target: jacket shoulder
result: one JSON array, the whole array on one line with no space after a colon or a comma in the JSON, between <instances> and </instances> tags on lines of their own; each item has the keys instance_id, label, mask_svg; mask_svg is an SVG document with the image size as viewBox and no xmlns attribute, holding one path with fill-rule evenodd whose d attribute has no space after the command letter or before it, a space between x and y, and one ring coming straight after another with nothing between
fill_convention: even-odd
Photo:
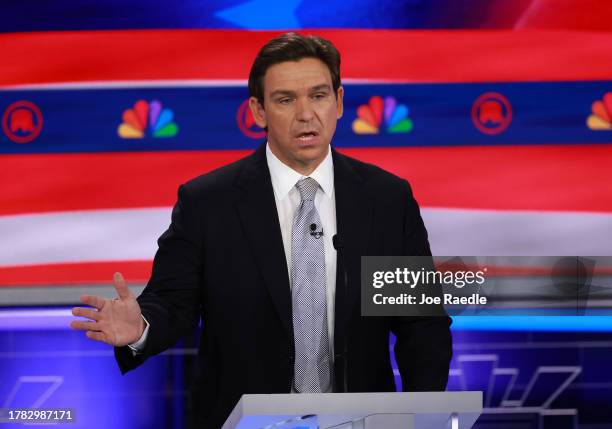
<instances>
[{"instance_id":1,"label":"jacket shoulder","mask_svg":"<svg viewBox=\"0 0 612 429\"><path fill-rule=\"evenodd\" d=\"M181 187L185 189L188 193L197 197L202 197L209 194L225 193L230 189L244 169L253 162L254 153L231 163L210 171L187 181Z\"/></svg>"}]
</instances>

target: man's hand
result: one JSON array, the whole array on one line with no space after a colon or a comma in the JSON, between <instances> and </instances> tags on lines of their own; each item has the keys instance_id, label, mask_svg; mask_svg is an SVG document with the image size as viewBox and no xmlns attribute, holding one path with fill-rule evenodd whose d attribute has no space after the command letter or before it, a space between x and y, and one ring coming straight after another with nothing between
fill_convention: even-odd
<instances>
[{"instance_id":1,"label":"man's hand","mask_svg":"<svg viewBox=\"0 0 612 429\"><path fill-rule=\"evenodd\" d=\"M99 341L115 346L122 346L136 342L142 336L145 326L141 313L140 307L135 297L129 290L121 273L115 273L113 279L118 298L110 300L95 296L85 295L81 296L81 302L94 308L85 308L75 307L72 311L73 315L87 318L92 321L81 321L75 320L69 325L74 329L86 331L86 335L91 339Z\"/></svg>"}]
</instances>

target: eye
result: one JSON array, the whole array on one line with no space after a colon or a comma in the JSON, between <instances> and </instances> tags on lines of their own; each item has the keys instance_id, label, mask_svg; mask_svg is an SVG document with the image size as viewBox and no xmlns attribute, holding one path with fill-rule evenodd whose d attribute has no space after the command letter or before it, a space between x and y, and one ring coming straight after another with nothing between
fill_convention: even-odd
<instances>
[{"instance_id":1,"label":"eye","mask_svg":"<svg viewBox=\"0 0 612 429\"><path fill-rule=\"evenodd\" d=\"M285 97L278 100L278 103L282 105L286 105L290 103L291 102L291 98L289 98Z\"/></svg>"},{"instance_id":2,"label":"eye","mask_svg":"<svg viewBox=\"0 0 612 429\"><path fill-rule=\"evenodd\" d=\"M328 95L325 93L315 93L312 98L315 100L319 100L323 99Z\"/></svg>"}]
</instances>

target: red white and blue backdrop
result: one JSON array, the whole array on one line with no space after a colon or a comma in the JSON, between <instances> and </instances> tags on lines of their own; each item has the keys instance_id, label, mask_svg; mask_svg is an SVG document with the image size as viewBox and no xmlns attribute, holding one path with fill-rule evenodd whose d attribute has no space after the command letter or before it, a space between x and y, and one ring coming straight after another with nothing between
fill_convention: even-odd
<instances>
[{"instance_id":1,"label":"red white and blue backdrop","mask_svg":"<svg viewBox=\"0 0 612 429\"><path fill-rule=\"evenodd\" d=\"M104 425L181 426L183 413L182 378L189 378L190 346L155 360L133 375L119 378L107 348L82 341L78 334L62 331L68 318L65 308L25 308L73 303L84 290L108 293L113 271L120 271L137 287L147 281L158 237L167 226L179 183L245 156L266 139L246 108L248 71L256 52L268 39L289 29L317 34L332 40L341 51L346 110L332 142L341 152L378 165L409 180L419 201L435 255L611 255L612 247L612 3L594 0L359 0L354 2L299 0L126 1L110 0L40 2L24 0L0 6L0 292L2 349L0 359L0 407L41 401L80 408L85 427ZM605 358L612 353L612 321L606 317L514 319L455 319L455 352L450 389L484 388L488 408L506 410L512 417L491 411L487 422L501 428L517 417L527 429L553 408L570 427L603 428L612 421L601 406L612 393L612 376L602 377ZM98 396L131 391L145 383L142 394L153 401L135 417L116 401L103 401L104 419L78 399L92 394L90 380L73 372L88 359L100 368L93 374ZM172 398L158 396L168 377L176 382ZM537 414L519 413L525 407L539 407ZM554 382L545 368L557 368Z\"/></svg>"}]
</instances>

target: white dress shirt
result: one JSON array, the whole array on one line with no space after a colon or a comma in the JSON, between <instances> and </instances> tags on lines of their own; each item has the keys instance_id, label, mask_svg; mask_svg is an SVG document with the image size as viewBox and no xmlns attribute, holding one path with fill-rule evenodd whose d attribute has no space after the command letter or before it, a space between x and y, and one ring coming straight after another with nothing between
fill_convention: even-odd
<instances>
[{"instance_id":1,"label":"white dress shirt","mask_svg":"<svg viewBox=\"0 0 612 429\"><path fill-rule=\"evenodd\" d=\"M323 229L326 277L327 319L331 357L333 362L334 316L334 309L336 286L336 251L331 240L336 233L336 212L334 186L334 175L333 162L330 147L326 157L309 176L304 176L283 163L273 154L268 145L266 145L266 157L272 183L287 263L290 282L292 288L292 278L291 273L292 265L291 250L293 217L301 201L300 193L295 185L301 178L310 177L318 182L320 186L316 193L314 203L320 217Z\"/></svg>"},{"instance_id":2,"label":"white dress shirt","mask_svg":"<svg viewBox=\"0 0 612 429\"><path fill-rule=\"evenodd\" d=\"M334 188L334 177L333 162L330 147L326 157L308 177L302 175L285 164L277 158L266 143L266 157L271 179L288 269L289 282L292 288L292 278L291 274L292 264L291 252L292 228L294 215L301 202L300 194L295 185L301 178L310 177L317 181L320 186L315 196L314 204L318 211L322 223L326 271L326 290L328 330L331 358L333 363L334 315L334 309L336 286L336 252L334 248L332 239L336 232L336 212ZM145 323L145 329L140 339L129 345L135 355L144 348L149 329L149 324L143 316Z\"/></svg>"}]
</instances>

